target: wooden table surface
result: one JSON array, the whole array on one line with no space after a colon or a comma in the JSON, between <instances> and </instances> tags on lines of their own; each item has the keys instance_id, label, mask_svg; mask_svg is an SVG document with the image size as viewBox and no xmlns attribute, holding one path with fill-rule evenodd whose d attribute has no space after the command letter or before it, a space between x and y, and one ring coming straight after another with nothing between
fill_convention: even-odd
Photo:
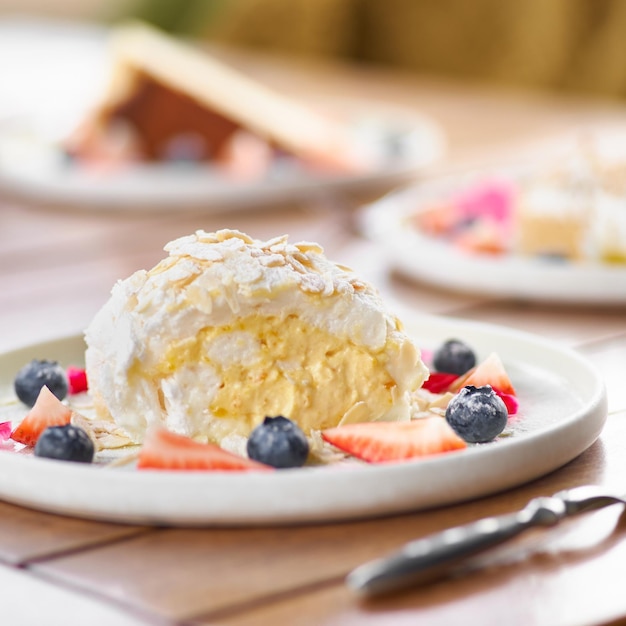
<instances>
[{"instance_id":1,"label":"wooden table surface","mask_svg":"<svg viewBox=\"0 0 626 626\"><path fill-rule=\"evenodd\" d=\"M381 292L421 311L499 324L530 331L579 351L599 367L608 388L609 416L601 438L570 464L532 483L469 503L383 519L295 527L192 529L138 527L71 519L0 502L0 612L2 624L124 625L128 624L295 625L382 624L391 626L457 624L546 626L604 624L626 617L626 533L620 521L621 507L612 507L514 541L507 549L496 552L478 572L376 601L362 602L344 586L344 577L354 566L399 547L403 542L443 528L522 507L530 497L585 483L626 485L626 318L624 308L545 305L457 294L416 283L390 272L379 249L356 234L353 220L361 198L346 193L297 199L284 205L235 211L198 210L153 214L36 206L12 197L0 199L0 351L81 331L106 299L114 282L138 269L152 267L162 256L165 242L198 229L238 228L260 239L288 232L293 240L317 240L331 258L351 266L378 286ZM335 93L402 104L438 118L448 136L449 154L439 168L447 169L478 161L496 160L533 142L582 123L626 121L626 108L615 103L512 93L362 68L313 65L299 66L274 59L252 59L230 52L232 60L267 82L301 96Z\"/></svg>"}]
</instances>

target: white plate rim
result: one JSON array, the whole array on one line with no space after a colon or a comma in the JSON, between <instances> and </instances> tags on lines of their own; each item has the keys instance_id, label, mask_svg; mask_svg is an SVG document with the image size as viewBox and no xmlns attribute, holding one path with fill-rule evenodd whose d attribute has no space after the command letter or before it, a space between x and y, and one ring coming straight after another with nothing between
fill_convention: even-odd
<instances>
[{"instance_id":1,"label":"white plate rim","mask_svg":"<svg viewBox=\"0 0 626 626\"><path fill-rule=\"evenodd\" d=\"M339 193L365 192L392 188L416 177L425 169L441 159L446 151L446 143L442 129L431 119L419 112L411 112L411 128L407 130L407 136L412 136L412 141L421 145L420 152L391 166L356 174L334 175L300 173L280 179L269 179L257 181L220 180L201 166L188 168L162 165L141 166L118 175L101 177L66 169L37 170L0 168L0 188L14 197L49 206L63 206L87 212L116 211L147 213L193 210L210 214L230 210L266 210L268 206L290 202L300 198L323 197ZM379 103L379 111L386 108L389 119L396 119L392 106ZM374 109L377 103L369 103Z\"/></svg>"},{"instance_id":2,"label":"white plate rim","mask_svg":"<svg viewBox=\"0 0 626 626\"><path fill-rule=\"evenodd\" d=\"M417 511L470 500L508 489L542 476L574 459L598 438L607 416L606 389L599 373L592 364L575 351L527 332L458 319L414 314L408 325L419 325L440 336L461 335L473 343L495 342L504 347L502 355L505 360L516 350L565 370L585 388L580 407L564 419L540 431L456 453L400 464L352 467L348 469L315 468L303 470L283 470L270 473L209 473L141 472L119 469L107 469L35 458L0 450L0 499L44 511L109 522L189 527L198 526L261 526L344 521ZM72 336L11 351L0 356L0 366L11 360L40 357L73 341L77 348L82 342L82 336Z\"/></svg>"}]
</instances>

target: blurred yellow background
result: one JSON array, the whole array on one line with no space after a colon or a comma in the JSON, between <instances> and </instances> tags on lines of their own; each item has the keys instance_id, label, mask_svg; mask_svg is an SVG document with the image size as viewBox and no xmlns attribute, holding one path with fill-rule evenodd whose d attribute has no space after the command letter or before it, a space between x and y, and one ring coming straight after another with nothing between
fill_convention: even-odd
<instances>
[{"instance_id":1,"label":"blurred yellow background","mask_svg":"<svg viewBox=\"0 0 626 626\"><path fill-rule=\"evenodd\" d=\"M528 0L513 2L492 0L110 0L0 0L0 12L14 11L114 21L128 17L142 18L169 31L229 44L297 55L340 58L358 62L381 64L419 72L505 85L622 97L626 94L626 3L622 0Z\"/></svg>"},{"instance_id":2,"label":"blurred yellow background","mask_svg":"<svg viewBox=\"0 0 626 626\"><path fill-rule=\"evenodd\" d=\"M619 96L626 95L626 5L623 0L528 0L513 2L498 0L189 0L178 2L170 0L141 0L127 6L127 12L172 31L196 35L227 43L305 55L336 56L361 62L380 63L422 72L513 85Z\"/></svg>"}]
</instances>

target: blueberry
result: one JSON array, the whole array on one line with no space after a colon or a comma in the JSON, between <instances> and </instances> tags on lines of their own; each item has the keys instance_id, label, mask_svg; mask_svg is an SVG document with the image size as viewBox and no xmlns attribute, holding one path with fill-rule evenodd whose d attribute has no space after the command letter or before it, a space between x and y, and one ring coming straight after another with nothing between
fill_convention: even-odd
<instances>
[{"instance_id":1,"label":"blueberry","mask_svg":"<svg viewBox=\"0 0 626 626\"><path fill-rule=\"evenodd\" d=\"M291 420L282 416L266 417L263 422L253 430L247 444L248 456L252 459L277 468L301 467L305 462L309 451L309 444L302 430Z\"/></svg>"},{"instance_id":2,"label":"blueberry","mask_svg":"<svg viewBox=\"0 0 626 626\"><path fill-rule=\"evenodd\" d=\"M46 428L39 437L35 446L34 451L35 456L53 459L71 461L85 463L90 463L93 461L95 450L93 442L87 433L83 429L68 423L67 425L53 426Z\"/></svg>"},{"instance_id":3,"label":"blueberry","mask_svg":"<svg viewBox=\"0 0 626 626\"><path fill-rule=\"evenodd\" d=\"M68 392L68 383L65 371L56 361L42 360L33 359L32 361L20 369L17 374L14 381L14 388L17 396L23 403L31 407L35 404L40 391L43 386L47 386L50 391L60 400L64 399Z\"/></svg>"},{"instance_id":4,"label":"blueberry","mask_svg":"<svg viewBox=\"0 0 626 626\"><path fill-rule=\"evenodd\" d=\"M476 356L472 349L462 341L455 339L450 339L445 342L435 351L433 359L433 364L436 371L461 375L465 373L476 365Z\"/></svg>"},{"instance_id":5,"label":"blueberry","mask_svg":"<svg viewBox=\"0 0 626 626\"><path fill-rule=\"evenodd\" d=\"M504 402L489 385L478 387L469 385L463 388L449 402L445 415L447 422L462 439L470 443L484 443L492 440L502 432L507 424L508 414L507 408Z\"/></svg>"}]
</instances>

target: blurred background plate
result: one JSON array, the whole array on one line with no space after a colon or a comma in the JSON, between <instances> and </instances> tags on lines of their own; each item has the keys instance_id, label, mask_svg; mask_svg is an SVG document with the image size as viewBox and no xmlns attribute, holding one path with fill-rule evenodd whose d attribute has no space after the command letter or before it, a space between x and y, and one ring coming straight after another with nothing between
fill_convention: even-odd
<instances>
[{"instance_id":1,"label":"blurred background plate","mask_svg":"<svg viewBox=\"0 0 626 626\"><path fill-rule=\"evenodd\" d=\"M562 303L600 305L626 305L626 264L612 264L589 260L581 261L525 256L513 253L489 254L466 251L444 240L421 232L415 222L415 215L427 208L443 204L445 200L483 180L515 181L528 173L528 164L442 176L389 193L381 199L363 207L358 216L358 226L362 234L382 247L386 258L394 269L415 280L460 293L478 294L546 303Z\"/></svg>"},{"instance_id":2,"label":"blurred background plate","mask_svg":"<svg viewBox=\"0 0 626 626\"><path fill-rule=\"evenodd\" d=\"M164 210L191 207L212 211L227 208L248 208L324 190L389 188L414 176L444 155L445 143L443 133L436 122L412 109L375 101L346 98L323 98L306 104L325 110L346 120L359 147L378 156L376 169L363 175L351 175L316 173L295 168L273 167L265 179L253 181L228 179L208 165L172 164L134 166L114 171L91 171L71 166L58 144L71 131L96 101L105 84L109 68L106 47L107 29L71 22L10 19L0 23L0 188L20 197L50 204L61 204L88 209L119 208L139 210Z\"/></svg>"}]
</instances>

